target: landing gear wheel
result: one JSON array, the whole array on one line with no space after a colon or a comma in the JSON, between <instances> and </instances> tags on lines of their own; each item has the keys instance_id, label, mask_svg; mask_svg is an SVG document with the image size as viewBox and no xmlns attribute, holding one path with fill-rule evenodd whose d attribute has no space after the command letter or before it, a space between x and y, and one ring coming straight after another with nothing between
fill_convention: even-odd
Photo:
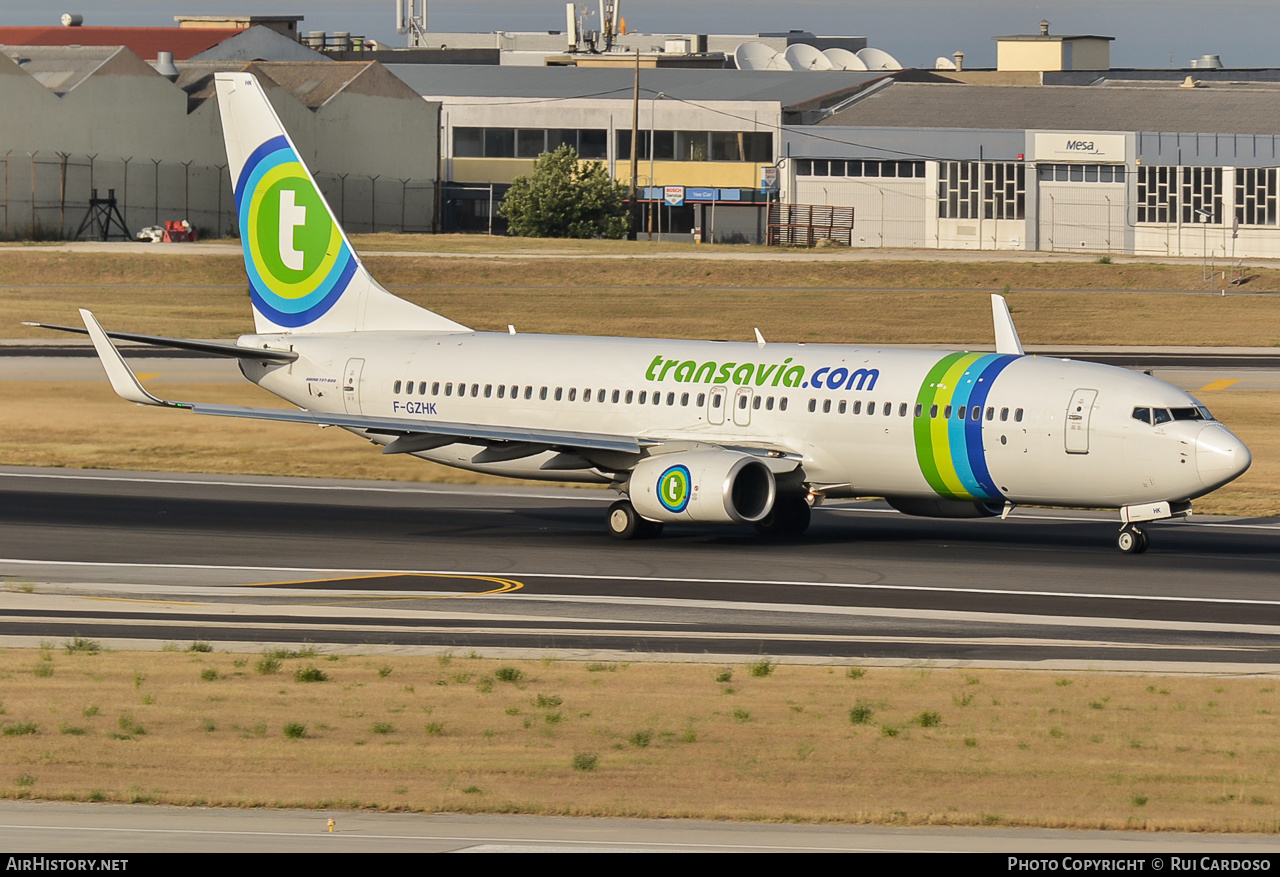
<instances>
[{"instance_id":1,"label":"landing gear wheel","mask_svg":"<svg viewBox=\"0 0 1280 877\"><path fill-rule=\"evenodd\" d=\"M607 523L610 534L615 538L621 540L645 539L657 537L662 531L664 523L645 519L638 514L629 500L623 499L612 504L608 512Z\"/></svg>"},{"instance_id":2,"label":"landing gear wheel","mask_svg":"<svg viewBox=\"0 0 1280 877\"><path fill-rule=\"evenodd\" d=\"M616 502L610 506L607 518L607 523L610 535L619 540L631 540L637 538L640 534L645 521L638 514L629 500L622 499Z\"/></svg>"},{"instance_id":3,"label":"landing gear wheel","mask_svg":"<svg viewBox=\"0 0 1280 877\"><path fill-rule=\"evenodd\" d=\"M1149 543L1147 535L1142 529L1127 525L1120 530L1117 542L1118 546L1122 552L1129 554L1141 554L1147 550Z\"/></svg>"},{"instance_id":4,"label":"landing gear wheel","mask_svg":"<svg viewBox=\"0 0 1280 877\"><path fill-rule=\"evenodd\" d=\"M767 538L789 538L801 536L808 529L811 519L811 508L803 495L798 497L779 498L767 516L754 524L758 533Z\"/></svg>"}]
</instances>

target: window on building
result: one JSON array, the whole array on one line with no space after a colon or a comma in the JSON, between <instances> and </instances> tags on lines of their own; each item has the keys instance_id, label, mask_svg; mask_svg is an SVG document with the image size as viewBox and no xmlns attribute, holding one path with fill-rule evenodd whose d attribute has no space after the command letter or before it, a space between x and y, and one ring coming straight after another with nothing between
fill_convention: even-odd
<instances>
[{"instance_id":1,"label":"window on building","mask_svg":"<svg viewBox=\"0 0 1280 877\"><path fill-rule=\"evenodd\" d=\"M1125 169L1123 165L1040 164L1037 170L1037 179L1042 182L1124 183L1125 179Z\"/></svg>"},{"instance_id":2,"label":"window on building","mask_svg":"<svg viewBox=\"0 0 1280 877\"><path fill-rule=\"evenodd\" d=\"M945 161L939 163L939 178L938 189L939 219L1025 219L1025 165L1020 163L966 162Z\"/></svg>"},{"instance_id":3,"label":"window on building","mask_svg":"<svg viewBox=\"0 0 1280 877\"><path fill-rule=\"evenodd\" d=\"M1236 219L1241 225L1260 226L1277 226L1277 168L1237 168L1235 172L1235 203Z\"/></svg>"},{"instance_id":4,"label":"window on building","mask_svg":"<svg viewBox=\"0 0 1280 877\"><path fill-rule=\"evenodd\" d=\"M696 161L717 161L767 163L773 160L773 132L671 131L641 131L637 133L638 159L649 160L651 151L653 160ZM629 160L631 156L631 131L621 129L617 134L617 160Z\"/></svg>"},{"instance_id":5,"label":"window on building","mask_svg":"<svg viewBox=\"0 0 1280 877\"><path fill-rule=\"evenodd\" d=\"M1183 224L1193 224L1201 222L1203 217L1207 217L1206 221L1212 223L1221 223L1223 219L1222 189L1223 185L1223 169L1219 167L1182 167L1181 172L1181 186L1182 220Z\"/></svg>"}]
</instances>

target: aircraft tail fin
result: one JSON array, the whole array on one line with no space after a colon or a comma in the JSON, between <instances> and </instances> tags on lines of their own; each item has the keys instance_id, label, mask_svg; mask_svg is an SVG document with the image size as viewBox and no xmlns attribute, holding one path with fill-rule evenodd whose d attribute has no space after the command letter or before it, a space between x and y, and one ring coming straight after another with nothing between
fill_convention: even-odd
<instances>
[{"instance_id":1,"label":"aircraft tail fin","mask_svg":"<svg viewBox=\"0 0 1280 877\"><path fill-rule=\"evenodd\" d=\"M215 81L257 331L261 334L280 332L305 333L392 330L455 332L469 331L466 327L390 294L366 271L254 75L245 73L218 73Z\"/></svg>"}]
</instances>

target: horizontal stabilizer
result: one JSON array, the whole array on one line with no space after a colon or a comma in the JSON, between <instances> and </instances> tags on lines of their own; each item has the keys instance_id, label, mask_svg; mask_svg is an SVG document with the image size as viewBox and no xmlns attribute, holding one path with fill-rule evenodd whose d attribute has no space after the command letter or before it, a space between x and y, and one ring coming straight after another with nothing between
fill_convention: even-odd
<instances>
[{"instance_id":1,"label":"horizontal stabilizer","mask_svg":"<svg viewBox=\"0 0 1280 877\"><path fill-rule=\"evenodd\" d=\"M294 361L299 357L296 352L284 350L246 348L231 344L183 339L110 331L103 330L103 334L110 339L133 342L234 358L286 363ZM66 332L89 335L89 330L84 328L24 321L22 325Z\"/></svg>"}]
</instances>

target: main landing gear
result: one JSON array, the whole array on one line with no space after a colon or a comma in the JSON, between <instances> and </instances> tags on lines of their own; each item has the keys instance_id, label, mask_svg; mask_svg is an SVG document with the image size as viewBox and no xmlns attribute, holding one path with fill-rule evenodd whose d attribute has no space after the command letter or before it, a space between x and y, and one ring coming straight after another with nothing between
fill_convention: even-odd
<instances>
[{"instance_id":1,"label":"main landing gear","mask_svg":"<svg viewBox=\"0 0 1280 877\"><path fill-rule=\"evenodd\" d=\"M663 523L646 519L639 515L630 501L626 499L621 499L611 505L608 514L607 523L610 534L616 539L625 540L654 538L662 532Z\"/></svg>"},{"instance_id":2,"label":"main landing gear","mask_svg":"<svg viewBox=\"0 0 1280 877\"><path fill-rule=\"evenodd\" d=\"M1149 543L1147 534L1144 530L1131 524L1125 524L1120 531L1117 542L1119 549L1126 554L1140 554L1146 551Z\"/></svg>"}]
</instances>

